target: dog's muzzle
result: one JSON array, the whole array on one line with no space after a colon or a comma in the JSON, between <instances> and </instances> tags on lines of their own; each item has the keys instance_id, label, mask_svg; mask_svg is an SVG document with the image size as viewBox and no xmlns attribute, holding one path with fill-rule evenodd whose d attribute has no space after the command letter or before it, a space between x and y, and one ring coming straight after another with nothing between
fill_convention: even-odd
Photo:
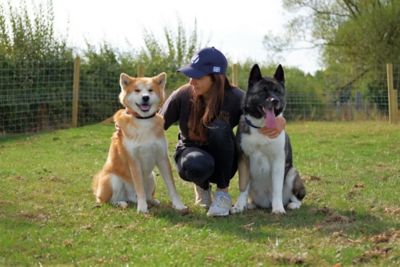
<instances>
[{"instance_id":1,"label":"dog's muzzle","mask_svg":"<svg viewBox=\"0 0 400 267\"><path fill-rule=\"evenodd\" d=\"M151 108L151 106L149 102L150 98L151 97L147 95L143 95L145 96L142 96L142 101L139 105L138 103L137 105L140 109L142 112L146 112L150 110Z\"/></svg>"},{"instance_id":2,"label":"dog's muzzle","mask_svg":"<svg viewBox=\"0 0 400 267\"><path fill-rule=\"evenodd\" d=\"M275 109L279 108L280 101L277 99L273 97L268 97L265 102L264 110L265 109Z\"/></svg>"}]
</instances>

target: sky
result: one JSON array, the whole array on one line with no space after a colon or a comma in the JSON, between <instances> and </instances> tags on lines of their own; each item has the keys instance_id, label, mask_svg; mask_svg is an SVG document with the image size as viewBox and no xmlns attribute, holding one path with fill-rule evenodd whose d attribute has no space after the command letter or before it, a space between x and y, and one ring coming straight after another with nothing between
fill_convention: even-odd
<instances>
[{"instance_id":1,"label":"sky","mask_svg":"<svg viewBox=\"0 0 400 267\"><path fill-rule=\"evenodd\" d=\"M285 24L291 15L283 9L281 0L200 0L196 1L182 0L52 0L54 9L56 31L62 36L67 37L68 44L77 48L86 48L85 41L95 45L106 42L120 51L127 51L143 48L143 33L145 29L155 34L159 41L164 43L163 32L165 27L174 31L177 27L178 21L182 21L183 27L189 35L193 31L195 21L202 46L213 46L220 50L232 61L242 61L249 58L254 60L258 63L271 62L267 52L262 43L264 36L270 33L277 35L283 34ZM283 66L292 66L297 67L308 73L313 73L320 68L318 50L298 50L294 52L284 54L279 61ZM30 0L37 4L41 2L45 3L49 0Z\"/></svg>"}]
</instances>

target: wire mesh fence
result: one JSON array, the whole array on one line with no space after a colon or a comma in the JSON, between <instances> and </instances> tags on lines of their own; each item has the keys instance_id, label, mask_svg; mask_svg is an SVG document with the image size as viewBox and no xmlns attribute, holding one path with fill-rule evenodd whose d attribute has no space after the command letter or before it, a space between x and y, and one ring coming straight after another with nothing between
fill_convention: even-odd
<instances>
[{"instance_id":1,"label":"wire mesh fence","mask_svg":"<svg viewBox=\"0 0 400 267\"><path fill-rule=\"evenodd\" d=\"M71 65L59 64L58 62L36 63L23 63L11 65L0 61L0 132L4 134L7 133L15 133L39 131L45 129L50 129L66 127L70 124L71 112L70 106L71 102L71 86L73 66Z\"/></svg>"},{"instance_id":2,"label":"wire mesh fence","mask_svg":"<svg viewBox=\"0 0 400 267\"><path fill-rule=\"evenodd\" d=\"M74 62L62 63L58 62L9 64L0 61L0 135L33 132L71 127L72 114ZM284 116L289 120L388 120L390 105L387 80L388 74L385 66L380 66L371 71L373 77L362 76L355 81L336 87L332 87L329 77L324 82L324 88L318 90L298 89L296 84L287 83L287 105ZM120 90L118 82L119 76L119 70L110 71L105 67L100 72L83 66L80 69L78 112L78 126L101 122L114 114L121 106L118 101L118 95ZM393 67L393 89L398 89L400 84L400 69L398 64ZM396 94L396 105L400 98ZM167 91L170 92L175 88L171 88ZM286 80L290 79L290 74Z\"/></svg>"}]
</instances>

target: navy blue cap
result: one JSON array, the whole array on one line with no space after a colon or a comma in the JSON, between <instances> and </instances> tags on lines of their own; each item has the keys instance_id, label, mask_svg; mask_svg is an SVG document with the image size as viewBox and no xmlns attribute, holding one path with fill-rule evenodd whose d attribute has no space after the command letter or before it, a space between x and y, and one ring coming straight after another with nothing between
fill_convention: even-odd
<instances>
[{"instance_id":1,"label":"navy blue cap","mask_svg":"<svg viewBox=\"0 0 400 267\"><path fill-rule=\"evenodd\" d=\"M213 47L207 47L209 48L204 48L197 52L191 59L191 63L185 66L178 69L178 72L180 72L191 78L197 79L209 74L225 74L227 67L227 59L220 51Z\"/></svg>"}]
</instances>

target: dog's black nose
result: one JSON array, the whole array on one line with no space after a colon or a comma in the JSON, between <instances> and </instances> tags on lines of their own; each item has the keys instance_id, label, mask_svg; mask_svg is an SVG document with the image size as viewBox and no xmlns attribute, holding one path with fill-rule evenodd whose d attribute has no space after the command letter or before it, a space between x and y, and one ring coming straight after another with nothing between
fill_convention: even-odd
<instances>
[{"instance_id":1,"label":"dog's black nose","mask_svg":"<svg viewBox=\"0 0 400 267\"><path fill-rule=\"evenodd\" d=\"M279 100L272 98L271 101L273 105L275 105L279 103Z\"/></svg>"},{"instance_id":2,"label":"dog's black nose","mask_svg":"<svg viewBox=\"0 0 400 267\"><path fill-rule=\"evenodd\" d=\"M267 100L267 102L272 104L274 106L278 104L279 102L279 100L273 97L268 97Z\"/></svg>"},{"instance_id":3,"label":"dog's black nose","mask_svg":"<svg viewBox=\"0 0 400 267\"><path fill-rule=\"evenodd\" d=\"M143 102L148 102L150 98L150 97L146 95L147 96L143 96L142 98Z\"/></svg>"}]
</instances>

